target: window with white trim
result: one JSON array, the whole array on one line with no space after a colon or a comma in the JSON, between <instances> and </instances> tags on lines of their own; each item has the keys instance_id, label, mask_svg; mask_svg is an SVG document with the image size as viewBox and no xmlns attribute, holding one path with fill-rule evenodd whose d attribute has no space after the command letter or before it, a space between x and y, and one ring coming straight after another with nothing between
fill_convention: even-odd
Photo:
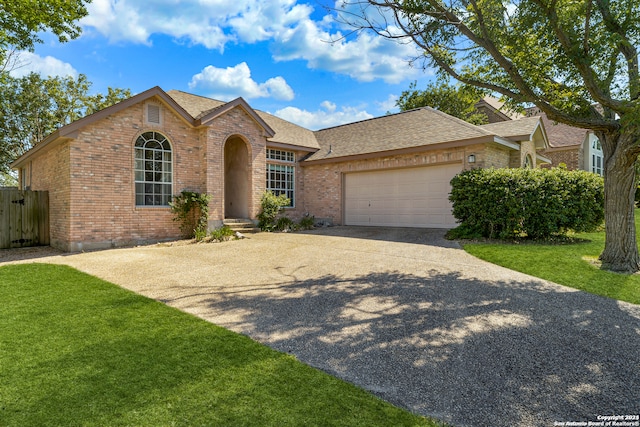
<instances>
[{"instance_id":1,"label":"window with white trim","mask_svg":"<svg viewBox=\"0 0 640 427\"><path fill-rule=\"evenodd\" d=\"M167 138L162 134L158 132L145 132L136 139L135 146L135 180L136 206L168 206L172 195L172 153L171 146Z\"/></svg>"},{"instance_id":2,"label":"window with white trim","mask_svg":"<svg viewBox=\"0 0 640 427\"><path fill-rule=\"evenodd\" d=\"M295 207L295 153L291 151L267 149L266 182L266 189L272 192L276 195L285 194L290 201L289 207Z\"/></svg>"},{"instance_id":3,"label":"window with white trim","mask_svg":"<svg viewBox=\"0 0 640 427\"><path fill-rule=\"evenodd\" d=\"M295 156L294 152L290 151L279 150L273 149L267 149L267 160L274 160L286 162L291 162L291 163L295 161Z\"/></svg>"},{"instance_id":4,"label":"window with white trim","mask_svg":"<svg viewBox=\"0 0 640 427\"><path fill-rule=\"evenodd\" d=\"M591 145L591 153L592 151L591 160L591 172L595 173L599 175L603 176L604 171L603 170L603 154L601 145L600 141L596 138L594 138Z\"/></svg>"}]
</instances>

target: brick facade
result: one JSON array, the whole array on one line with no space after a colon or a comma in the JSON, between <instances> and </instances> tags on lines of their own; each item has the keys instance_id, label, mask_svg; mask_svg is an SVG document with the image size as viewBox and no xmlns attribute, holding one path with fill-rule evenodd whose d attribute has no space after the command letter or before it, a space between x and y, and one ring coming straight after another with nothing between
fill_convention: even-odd
<instances>
[{"instance_id":1,"label":"brick facade","mask_svg":"<svg viewBox=\"0 0 640 427\"><path fill-rule=\"evenodd\" d=\"M584 169L580 166L583 164L583 151L581 146L579 147L571 147L556 149L549 149L544 151L543 155L552 161L552 165L544 165L542 166L547 168L559 166L561 164L565 164L568 170L575 170Z\"/></svg>"},{"instance_id":2,"label":"brick facade","mask_svg":"<svg viewBox=\"0 0 640 427\"><path fill-rule=\"evenodd\" d=\"M37 171L30 180L31 190L47 190L50 194L51 245L69 251L78 251L122 246L181 237L179 223L174 221L169 207L149 206L135 206L134 145L138 136L147 131L157 131L166 136L172 147L173 194L179 194L183 189L211 194L210 225L220 225L224 217L224 167L222 162L225 142L234 138L245 141L249 155L249 215L254 219L260 209L260 197L265 187L265 155L266 139L260 127L239 107L214 120L207 129L198 129L188 125L168 108L161 107L162 119L160 124L151 124L145 121L144 110L148 102L140 103L83 127L75 138L62 143L30 161L31 170Z\"/></svg>"}]
</instances>

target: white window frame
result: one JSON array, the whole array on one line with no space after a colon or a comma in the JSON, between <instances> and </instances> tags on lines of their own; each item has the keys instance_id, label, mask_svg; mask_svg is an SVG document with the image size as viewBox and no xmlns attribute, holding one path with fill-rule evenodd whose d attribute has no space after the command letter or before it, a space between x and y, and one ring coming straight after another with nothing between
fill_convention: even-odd
<instances>
[{"instance_id":1,"label":"white window frame","mask_svg":"<svg viewBox=\"0 0 640 427\"><path fill-rule=\"evenodd\" d=\"M590 171L601 176L605 175L604 174L604 158L600 141L597 137L593 136L591 142L589 146L591 155L590 158Z\"/></svg>"},{"instance_id":2,"label":"white window frame","mask_svg":"<svg viewBox=\"0 0 640 427\"><path fill-rule=\"evenodd\" d=\"M285 208L295 208L295 193L296 181L295 152L286 150L272 149L267 149L266 158L267 156L266 173L266 190L272 192L276 195L285 194L290 201L290 205Z\"/></svg>"},{"instance_id":3,"label":"white window frame","mask_svg":"<svg viewBox=\"0 0 640 427\"><path fill-rule=\"evenodd\" d=\"M135 207L168 207L172 197L173 179L173 151L170 141L164 134L154 131L147 131L138 136L134 145L134 157Z\"/></svg>"}]
</instances>

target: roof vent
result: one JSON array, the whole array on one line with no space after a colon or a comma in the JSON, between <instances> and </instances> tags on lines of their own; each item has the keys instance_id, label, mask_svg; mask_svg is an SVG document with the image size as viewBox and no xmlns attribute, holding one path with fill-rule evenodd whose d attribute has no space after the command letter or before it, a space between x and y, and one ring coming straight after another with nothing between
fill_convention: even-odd
<instances>
[{"instance_id":1,"label":"roof vent","mask_svg":"<svg viewBox=\"0 0 640 427\"><path fill-rule=\"evenodd\" d=\"M158 105L152 104L148 104L147 107L147 122L150 123L156 124L160 124L160 106Z\"/></svg>"}]
</instances>

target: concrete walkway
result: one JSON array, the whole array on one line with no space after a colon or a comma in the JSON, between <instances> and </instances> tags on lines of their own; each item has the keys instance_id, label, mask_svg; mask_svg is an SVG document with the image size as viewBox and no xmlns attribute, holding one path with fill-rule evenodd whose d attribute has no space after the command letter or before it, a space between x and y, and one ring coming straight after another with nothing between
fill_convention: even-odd
<instances>
[{"instance_id":1,"label":"concrete walkway","mask_svg":"<svg viewBox=\"0 0 640 427\"><path fill-rule=\"evenodd\" d=\"M276 349L294 354L302 361L358 385L399 406L449 422L455 426L553 426L557 423L598 421L598 416L640 414L640 307L562 287L480 261L461 250L456 243L443 240L442 231L337 227L303 234L259 234L248 239L221 244L154 246L38 258L38 262L64 263L256 339Z\"/></svg>"}]
</instances>

